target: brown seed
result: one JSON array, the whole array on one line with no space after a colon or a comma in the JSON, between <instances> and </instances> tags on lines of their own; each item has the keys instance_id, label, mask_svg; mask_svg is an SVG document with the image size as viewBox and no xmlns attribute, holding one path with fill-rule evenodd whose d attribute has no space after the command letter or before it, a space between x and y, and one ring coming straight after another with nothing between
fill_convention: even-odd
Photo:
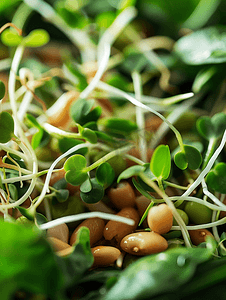
<instances>
[{"instance_id":1,"label":"brown seed","mask_svg":"<svg viewBox=\"0 0 226 300\"><path fill-rule=\"evenodd\" d=\"M116 208L121 209L127 207L133 207L135 206L135 202L136 196L134 191L131 185L126 181L121 181L117 186L116 188L113 187L108 190L107 195L108 196L110 200Z\"/></svg>"},{"instance_id":2,"label":"brown seed","mask_svg":"<svg viewBox=\"0 0 226 300\"><path fill-rule=\"evenodd\" d=\"M126 252L130 254L139 255L147 255L161 252L167 249L168 248L168 244L165 238L164 238L160 235L159 234L152 231L153 232L139 232L133 233L128 235L123 238L120 244L120 247Z\"/></svg>"},{"instance_id":3,"label":"brown seed","mask_svg":"<svg viewBox=\"0 0 226 300\"><path fill-rule=\"evenodd\" d=\"M63 257L68 255L72 253L74 248L72 247L68 248L66 248L62 250L58 251L56 251L56 254L59 256Z\"/></svg>"},{"instance_id":4,"label":"brown seed","mask_svg":"<svg viewBox=\"0 0 226 300\"><path fill-rule=\"evenodd\" d=\"M78 233L78 230L82 227L86 227L89 229L90 233L90 245L91 247L103 237L103 232L105 225L105 223L103 219L97 218L91 218L82 222L74 231L71 236L70 241L70 245L72 245L76 242L76 238Z\"/></svg>"},{"instance_id":5,"label":"brown seed","mask_svg":"<svg viewBox=\"0 0 226 300\"><path fill-rule=\"evenodd\" d=\"M48 237L47 239L52 246L55 251L58 251L63 250L67 248L71 248L72 247L68 244L62 241L57 238L53 237Z\"/></svg>"},{"instance_id":6,"label":"brown seed","mask_svg":"<svg viewBox=\"0 0 226 300\"><path fill-rule=\"evenodd\" d=\"M92 267L108 266L112 264L117 260L121 253L120 250L114 247L110 246L98 246L91 249L91 250L94 257L94 262Z\"/></svg>"},{"instance_id":7,"label":"brown seed","mask_svg":"<svg viewBox=\"0 0 226 300\"><path fill-rule=\"evenodd\" d=\"M69 230L68 226L64 223L59 225L58 225L52 228L49 228L47 231L47 236L49 237L53 237L57 238L66 243L68 243L69 235Z\"/></svg>"},{"instance_id":8,"label":"brown seed","mask_svg":"<svg viewBox=\"0 0 226 300\"><path fill-rule=\"evenodd\" d=\"M207 236L209 236L213 237L212 233L206 229L198 229L196 230L189 230L189 234L192 242L194 245L198 245L203 242L205 242Z\"/></svg>"},{"instance_id":9,"label":"brown seed","mask_svg":"<svg viewBox=\"0 0 226 300\"><path fill-rule=\"evenodd\" d=\"M155 233L163 234L167 233L171 229L173 222L173 216L172 211L167 204L160 204L160 205L154 206L149 210L147 218L148 225L152 231L157 232Z\"/></svg>"},{"instance_id":10,"label":"brown seed","mask_svg":"<svg viewBox=\"0 0 226 300\"><path fill-rule=\"evenodd\" d=\"M131 226L132 225L128 225L121 222L113 221L112 220L107 223L104 229L104 233L103 234L105 239L107 240L111 240L115 239L116 243L120 243L123 237L131 233L136 229L139 222L139 215L136 209L135 209L131 207L126 207L128 208L123 208L117 215L132 219L135 221L135 224Z\"/></svg>"}]
</instances>

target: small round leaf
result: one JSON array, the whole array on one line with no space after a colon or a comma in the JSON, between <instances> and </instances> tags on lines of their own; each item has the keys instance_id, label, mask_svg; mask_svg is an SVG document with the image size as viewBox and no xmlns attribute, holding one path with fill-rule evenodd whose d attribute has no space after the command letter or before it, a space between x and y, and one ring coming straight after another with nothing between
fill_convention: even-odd
<instances>
[{"instance_id":1,"label":"small round leaf","mask_svg":"<svg viewBox=\"0 0 226 300\"><path fill-rule=\"evenodd\" d=\"M0 80L0 100L1 98L2 100L5 95L5 87L4 83Z\"/></svg>"},{"instance_id":2,"label":"small round leaf","mask_svg":"<svg viewBox=\"0 0 226 300\"><path fill-rule=\"evenodd\" d=\"M138 175L142 172L145 171L145 167L143 166L138 165L134 165L134 166L128 168L122 172L119 176L117 180L118 184L122 179L127 179L133 176L137 176Z\"/></svg>"},{"instance_id":3,"label":"small round leaf","mask_svg":"<svg viewBox=\"0 0 226 300\"><path fill-rule=\"evenodd\" d=\"M185 153L181 151L180 151L176 153L174 157L174 161L177 167L181 169L181 170L185 170L187 168L188 164Z\"/></svg>"},{"instance_id":4,"label":"small round leaf","mask_svg":"<svg viewBox=\"0 0 226 300\"><path fill-rule=\"evenodd\" d=\"M24 39L25 46L30 47L39 47L44 45L48 43L50 38L48 32L43 29L38 29L34 30L26 37Z\"/></svg>"},{"instance_id":5,"label":"small round leaf","mask_svg":"<svg viewBox=\"0 0 226 300\"><path fill-rule=\"evenodd\" d=\"M0 143L6 143L11 140L12 136L14 135L14 121L11 115L7 112L2 112L0 115Z\"/></svg>"},{"instance_id":6,"label":"small round leaf","mask_svg":"<svg viewBox=\"0 0 226 300\"><path fill-rule=\"evenodd\" d=\"M226 164L222 162L223 163L218 163L214 168L214 169L209 172L206 178L206 181L209 187L213 190L220 193L225 194L226 194Z\"/></svg>"},{"instance_id":7,"label":"small round leaf","mask_svg":"<svg viewBox=\"0 0 226 300\"><path fill-rule=\"evenodd\" d=\"M104 194L104 190L103 186L98 183L97 182L95 178L93 178L91 179L92 189L87 193L85 193L81 192L80 195L82 200L86 203L93 204L98 202L103 198Z\"/></svg>"},{"instance_id":8,"label":"small round leaf","mask_svg":"<svg viewBox=\"0 0 226 300\"><path fill-rule=\"evenodd\" d=\"M155 150L152 156L151 162L150 165L151 172L158 178L161 179L166 179L169 177L171 166L171 158L170 151L168 145L159 145Z\"/></svg>"},{"instance_id":9,"label":"small round leaf","mask_svg":"<svg viewBox=\"0 0 226 300\"><path fill-rule=\"evenodd\" d=\"M1 40L4 45L14 47L12 46L17 46L22 42L23 38L24 37L19 36L18 34L13 32L12 30L8 29L7 29L3 31L1 35Z\"/></svg>"},{"instance_id":10,"label":"small round leaf","mask_svg":"<svg viewBox=\"0 0 226 300\"><path fill-rule=\"evenodd\" d=\"M84 130L82 132L82 137L83 137L88 141L93 144L97 143L97 137L95 132L88 128L84 128Z\"/></svg>"},{"instance_id":11,"label":"small round leaf","mask_svg":"<svg viewBox=\"0 0 226 300\"><path fill-rule=\"evenodd\" d=\"M115 177L115 173L114 170L108 162L104 162L106 163L103 163L97 168L96 173L96 178L99 183L100 184L104 186L105 188L109 186L113 183Z\"/></svg>"}]
</instances>

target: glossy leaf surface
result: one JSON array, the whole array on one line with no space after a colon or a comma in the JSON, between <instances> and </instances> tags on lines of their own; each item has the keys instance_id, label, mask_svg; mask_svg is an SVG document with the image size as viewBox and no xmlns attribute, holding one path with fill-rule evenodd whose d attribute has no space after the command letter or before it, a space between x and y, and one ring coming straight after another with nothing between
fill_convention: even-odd
<instances>
[{"instance_id":1,"label":"glossy leaf surface","mask_svg":"<svg viewBox=\"0 0 226 300\"><path fill-rule=\"evenodd\" d=\"M206 181L209 187L214 191L224 194L226 194L226 164L222 162L223 163L218 163L208 174L206 178Z\"/></svg>"},{"instance_id":2,"label":"glossy leaf surface","mask_svg":"<svg viewBox=\"0 0 226 300\"><path fill-rule=\"evenodd\" d=\"M66 181L76 186L82 184L88 177L88 173L82 170L86 167L86 160L84 156L77 154L76 154L67 159L67 160L64 165L64 169L66 172L65 177Z\"/></svg>"},{"instance_id":3,"label":"glossy leaf surface","mask_svg":"<svg viewBox=\"0 0 226 300\"><path fill-rule=\"evenodd\" d=\"M210 27L199 30L191 34L185 36L181 38L176 42L175 47L176 54L182 59L185 63L194 65L207 64L213 64L226 62L226 51L225 30L226 26L217 26L213 27Z\"/></svg>"},{"instance_id":4,"label":"glossy leaf surface","mask_svg":"<svg viewBox=\"0 0 226 300\"><path fill-rule=\"evenodd\" d=\"M6 143L11 140L12 137L14 133L14 121L11 115L7 112L3 111L0 115L0 143Z\"/></svg>"},{"instance_id":5,"label":"glossy leaf surface","mask_svg":"<svg viewBox=\"0 0 226 300\"><path fill-rule=\"evenodd\" d=\"M187 249L185 248L177 248L179 249L174 249L155 255L146 256L133 263L122 272L117 282L102 299L107 300L123 300L128 299L132 300L139 299L150 299L152 297L165 292L169 292L175 290L190 279L194 275L197 265L208 260L212 254L208 249L194 248Z\"/></svg>"},{"instance_id":6,"label":"glossy leaf surface","mask_svg":"<svg viewBox=\"0 0 226 300\"><path fill-rule=\"evenodd\" d=\"M155 176L161 180L163 179L167 179L169 177L171 166L171 160L170 151L168 145L159 145L155 150L152 156L150 166L151 171Z\"/></svg>"}]
</instances>

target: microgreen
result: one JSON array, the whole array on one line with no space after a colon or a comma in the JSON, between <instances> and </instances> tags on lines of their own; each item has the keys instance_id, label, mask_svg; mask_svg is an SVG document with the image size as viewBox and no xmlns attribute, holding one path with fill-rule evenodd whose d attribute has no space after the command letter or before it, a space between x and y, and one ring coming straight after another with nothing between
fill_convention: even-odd
<instances>
[{"instance_id":1,"label":"microgreen","mask_svg":"<svg viewBox=\"0 0 226 300\"><path fill-rule=\"evenodd\" d=\"M192 170L199 168L202 162L202 157L198 149L190 145L184 145L184 152L180 151L175 154L174 159L175 163L179 168L183 170L187 168L187 167Z\"/></svg>"},{"instance_id":2,"label":"microgreen","mask_svg":"<svg viewBox=\"0 0 226 300\"><path fill-rule=\"evenodd\" d=\"M171 159L169 147L168 145L159 145L155 150L152 156L150 166L151 172L155 175L158 180L163 180L168 178L170 173L171 167Z\"/></svg>"},{"instance_id":3,"label":"microgreen","mask_svg":"<svg viewBox=\"0 0 226 300\"><path fill-rule=\"evenodd\" d=\"M79 144L82 144L83 142L83 141L71 138L63 137L58 140L58 145L61 152L63 153L67 151L71 148ZM87 148L83 148L81 149L80 149L71 154L71 155L76 154L86 155L86 154L88 150Z\"/></svg>"},{"instance_id":4,"label":"microgreen","mask_svg":"<svg viewBox=\"0 0 226 300\"><path fill-rule=\"evenodd\" d=\"M222 112L222 113L215 114L212 118L205 116L199 118L196 123L197 129L200 135L209 141L209 140L214 138L218 138L223 135L223 134L226 129L226 114Z\"/></svg>"},{"instance_id":5,"label":"microgreen","mask_svg":"<svg viewBox=\"0 0 226 300\"><path fill-rule=\"evenodd\" d=\"M95 175L97 180L99 184L103 185L104 188L106 188L112 184L114 180L115 176L115 174L114 170L108 162L104 162L106 163L103 163L97 168L96 173Z\"/></svg>"},{"instance_id":6,"label":"microgreen","mask_svg":"<svg viewBox=\"0 0 226 300\"><path fill-rule=\"evenodd\" d=\"M210 171L206 177L206 182L210 188L214 191L224 194L226 194L226 164L222 162L220 163L219 163Z\"/></svg>"},{"instance_id":7,"label":"microgreen","mask_svg":"<svg viewBox=\"0 0 226 300\"><path fill-rule=\"evenodd\" d=\"M129 120L116 118L111 118L103 121L102 122L102 123L108 131L113 132L111 133L116 133L129 134L138 129L137 124Z\"/></svg>"},{"instance_id":8,"label":"microgreen","mask_svg":"<svg viewBox=\"0 0 226 300\"><path fill-rule=\"evenodd\" d=\"M5 96L5 87L4 83L0 80L0 100L4 98L3 97Z\"/></svg>"},{"instance_id":9,"label":"microgreen","mask_svg":"<svg viewBox=\"0 0 226 300\"><path fill-rule=\"evenodd\" d=\"M50 38L49 35L46 30L42 29L37 29L32 31L24 38L23 43L24 43L26 47L40 47L48 43Z\"/></svg>"},{"instance_id":10,"label":"microgreen","mask_svg":"<svg viewBox=\"0 0 226 300\"><path fill-rule=\"evenodd\" d=\"M175 51L185 63L198 65L199 64L210 64L221 63L226 61L225 43L225 35L224 37L225 30L225 26L219 26L215 27L210 27L199 30L191 34L181 38L175 45Z\"/></svg>"},{"instance_id":11,"label":"microgreen","mask_svg":"<svg viewBox=\"0 0 226 300\"><path fill-rule=\"evenodd\" d=\"M83 188L83 191L80 192L80 196L82 200L86 203L92 204L95 203L99 202L103 197L104 195L104 189L102 185L97 182L96 178L91 178L93 179L90 179L91 186L91 190L87 189L90 191L86 192L82 192L86 189ZM87 185L86 186L87 188Z\"/></svg>"},{"instance_id":12,"label":"microgreen","mask_svg":"<svg viewBox=\"0 0 226 300\"><path fill-rule=\"evenodd\" d=\"M189 280L193 275L198 264L200 264L208 260L211 255L210 250L197 248L189 249L180 248L178 249L173 249L166 252L155 255L144 257L135 262L122 272L116 283L106 294L103 298L105 300L144 299L150 298L159 294L166 292L170 292L172 289L172 285L178 287ZM171 270L170 272L166 272L166 270ZM142 281L139 280L142 275ZM175 278L177 279L175 283Z\"/></svg>"},{"instance_id":13,"label":"microgreen","mask_svg":"<svg viewBox=\"0 0 226 300\"><path fill-rule=\"evenodd\" d=\"M7 112L4 111L0 113L0 129L1 127L0 136L0 143L6 143L11 140L11 139L14 135L14 121L11 115Z\"/></svg>"},{"instance_id":14,"label":"microgreen","mask_svg":"<svg viewBox=\"0 0 226 300\"><path fill-rule=\"evenodd\" d=\"M71 110L70 111L72 119L77 123L78 123L83 126L84 125L89 122L98 120L101 114L101 108L97 106L98 107L93 108L94 104L94 100L91 100L79 99L71 106Z\"/></svg>"},{"instance_id":15,"label":"microgreen","mask_svg":"<svg viewBox=\"0 0 226 300\"><path fill-rule=\"evenodd\" d=\"M84 171L85 168L87 163L85 157L81 155L77 154L72 156L68 159L67 160L64 165L64 170L66 171L65 178L67 181L73 185L79 185L83 183L88 177L87 171Z\"/></svg>"},{"instance_id":16,"label":"microgreen","mask_svg":"<svg viewBox=\"0 0 226 300\"><path fill-rule=\"evenodd\" d=\"M122 179L127 179L133 176L137 176L138 175L143 171L145 170L145 167L144 166L136 165L134 166L133 166L129 168L128 168L122 172L119 176L117 180L118 184Z\"/></svg>"}]
</instances>

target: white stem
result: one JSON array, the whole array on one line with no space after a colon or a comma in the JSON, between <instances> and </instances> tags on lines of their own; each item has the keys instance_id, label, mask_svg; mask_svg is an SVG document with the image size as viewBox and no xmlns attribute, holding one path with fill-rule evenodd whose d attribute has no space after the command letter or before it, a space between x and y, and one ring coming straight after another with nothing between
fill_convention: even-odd
<instances>
[{"instance_id":1,"label":"white stem","mask_svg":"<svg viewBox=\"0 0 226 300\"><path fill-rule=\"evenodd\" d=\"M102 219L111 220L124 223L128 225L134 225L134 220L127 218L111 214L109 214L101 212L89 212L80 214L77 215L67 216L57 219L54 220L47 223L43 224L38 227L42 230L43 230L54 227L63 223L67 223L77 221L84 219L93 218L97 217Z\"/></svg>"},{"instance_id":2,"label":"white stem","mask_svg":"<svg viewBox=\"0 0 226 300\"><path fill-rule=\"evenodd\" d=\"M195 189L202 181L211 169L217 158L220 153L224 147L226 140L226 129L225 131L220 144L218 148L215 151L208 163L204 170L202 171L198 177L194 182L182 196L183 197L185 197L191 194Z\"/></svg>"}]
</instances>

